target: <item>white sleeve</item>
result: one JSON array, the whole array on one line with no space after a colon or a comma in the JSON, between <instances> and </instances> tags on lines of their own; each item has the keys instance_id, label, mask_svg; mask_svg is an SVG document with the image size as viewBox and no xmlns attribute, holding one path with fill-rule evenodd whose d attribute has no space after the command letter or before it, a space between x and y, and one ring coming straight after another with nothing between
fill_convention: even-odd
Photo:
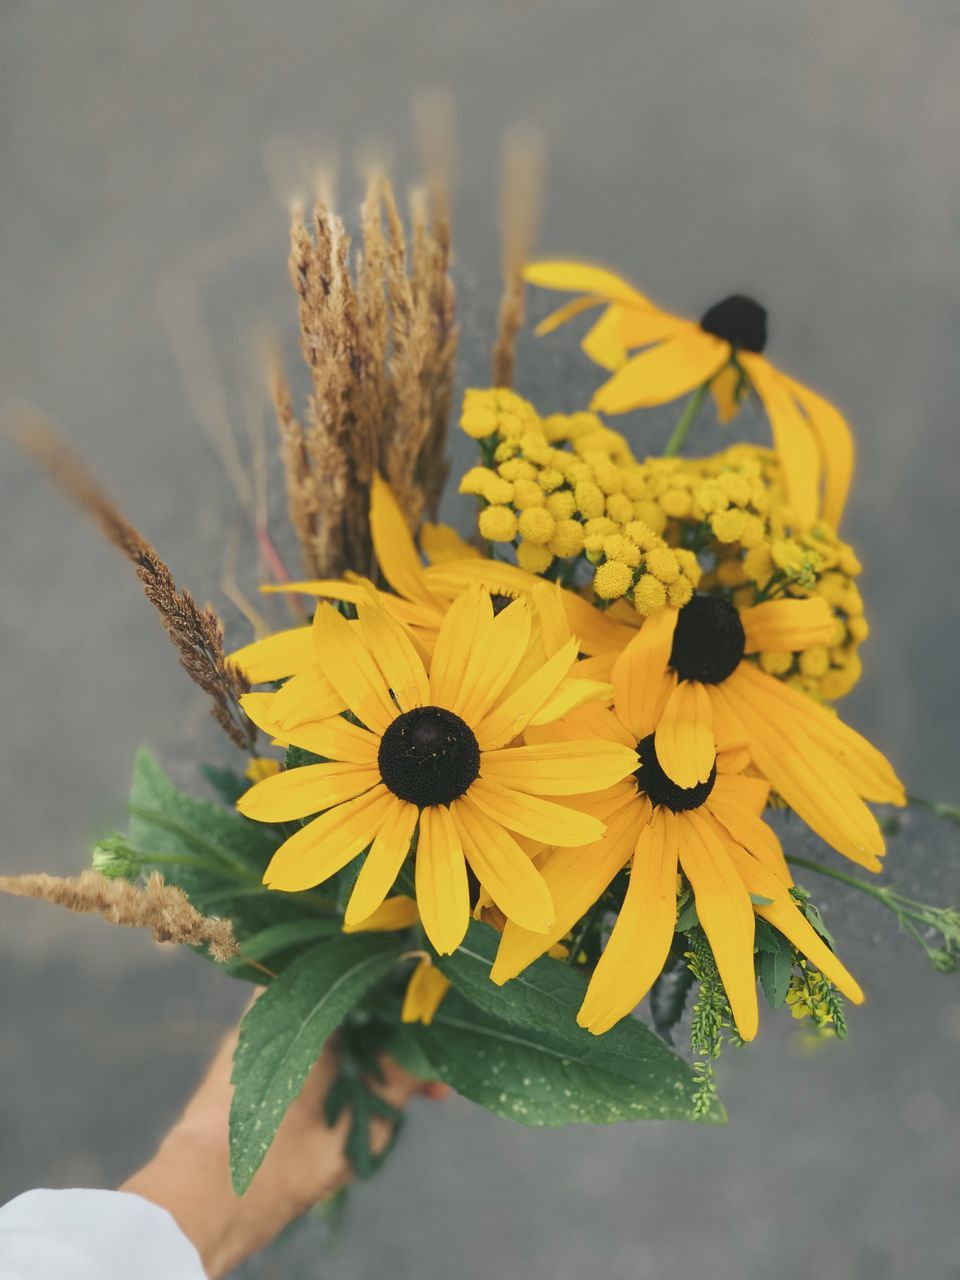
<instances>
[{"instance_id":1,"label":"white sleeve","mask_svg":"<svg viewBox=\"0 0 960 1280\"><path fill-rule=\"evenodd\" d=\"M206 1280L198 1253L166 1210L136 1195L123 1192L85 1189L55 1190L38 1189L26 1192L0 1208L0 1280L134 1280Z\"/></svg>"}]
</instances>

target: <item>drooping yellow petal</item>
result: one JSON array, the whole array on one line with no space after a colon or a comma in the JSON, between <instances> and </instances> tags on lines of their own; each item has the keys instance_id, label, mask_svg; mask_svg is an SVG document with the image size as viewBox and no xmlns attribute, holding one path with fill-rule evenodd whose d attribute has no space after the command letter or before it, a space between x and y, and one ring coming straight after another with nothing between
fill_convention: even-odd
<instances>
[{"instance_id":1,"label":"drooping yellow petal","mask_svg":"<svg viewBox=\"0 0 960 1280\"><path fill-rule=\"evenodd\" d=\"M761 699L774 718L785 716L790 724L801 724L805 733L825 752L834 758L853 787L866 799L876 803L888 803L901 806L907 802L905 788L886 757L866 739L826 707L748 663L742 663L732 677L735 690L754 699Z\"/></svg>"},{"instance_id":2,"label":"drooping yellow petal","mask_svg":"<svg viewBox=\"0 0 960 1280\"><path fill-rule=\"evenodd\" d=\"M571 846L587 844L600 838L603 834L605 827L603 822L592 816L481 776L475 780L470 789L470 798L484 813L510 831L548 845Z\"/></svg>"},{"instance_id":3,"label":"drooping yellow petal","mask_svg":"<svg viewBox=\"0 0 960 1280\"><path fill-rule=\"evenodd\" d=\"M710 383L710 391L713 398L719 423L723 425L732 420L738 412L740 407L738 395L741 384L741 375L736 366L731 363L717 374Z\"/></svg>"},{"instance_id":4,"label":"drooping yellow petal","mask_svg":"<svg viewBox=\"0 0 960 1280\"><path fill-rule=\"evenodd\" d=\"M780 843L775 833L759 816L730 796L722 789L715 786L705 805L708 812L723 827L727 840L732 840L745 848L777 878L779 882L789 888L794 883Z\"/></svg>"},{"instance_id":5,"label":"drooping yellow petal","mask_svg":"<svg viewBox=\"0 0 960 1280\"><path fill-rule=\"evenodd\" d=\"M728 852L749 893L772 900L768 903L754 905L755 913L770 923L794 944L828 980L840 989L843 994L856 1003L863 1003L864 996L860 986L805 918L782 882L743 850L733 846Z\"/></svg>"},{"instance_id":6,"label":"drooping yellow petal","mask_svg":"<svg viewBox=\"0 0 960 1280\"><path fill-rule=\"evenodd\" d=\"M754 917L750 897L723 841L695 809L680 814L679 847L680 862L694 892L698 917L710 943L739 1033L744 1040L753 1040L758 1028L758 1009L754 960Z\"/></svg>"},{"instance_id":7,"label":"drooping yellow petal","mask_svg":"<svg viewBox=\"0 0 960 1280\"><path fill-rule=\"evenodd\" d=\"M679 335L634 356L597 390L590 407L600 413L618 414L642 407L650 407L671 402L693 390L713 377L729 359L731 350L728 343L692 325Z\"/></svg>"},{"instance_id":8,"label":"drooping yellow petal","mask_svg":"<svg viewBox=\"0 0 960 1280\"><path fill-rule=\"evenodd\" d=\"M805 413L818 445L825 479L822 506L823 517L835 528L839 527L851 481L855 454L854 442L850 428L842 414L830 403L807 387L783 375L784 379Z\"/></svg>"},{"instance_id":9,"label":"drooping yellow petal","mask_svg":"<svg viewBox=\"0 0 960 1280\"><path fill-rule=\"evenodd\" d=\"M629 777L638 766L638 758L635 750L618 742L595 739L533 744L481 753L480 774L482 778L534 795L559 795L582 794L605 789Z\"/></svg>"},{"instance_id":10,"label":"drooping yellow petal","mask_svg":"<svg viewBox=\"0 0 960 1280\"><path fill-rule=\"evenodd\" d=\"M283 679L313 665L314 660L311 627L305 626L279 632L241 648L229 655L228 662L239 670L252 685Z\"/></svg>"},{"instance_id":11,"label":"drooping yellow petal","mask_svg":"<svg viewBox=\"0 0 960 1280\"><path fill-rule=\"evenodd\" d=\"M481 551L463 538L451 525L426 522L421 527L420 539L424 554L431 565L436 565L473 558L482 559Z\"/></svg>"},{"instance_id":12,"label":"drooping yellow petal","mask_svg":"<svg viewBox=\"0 0 960 1280\"><path fill-rule=\"evenodd\" d=\"M666 677L679 611L667 608L647 619L616 660L612 674L616 713L632 734L635 741L639 741L655 729L657 709L664 697Z\"/></svg>"},{"instance_id":13,"label":"drooping yellow petal","mask_svg":"<svg viewBox=\"0 0 960 1280\"><path fill-rule=\"evenodd\" d=\"M301 725L339 715L347 706L318 665L314 665L289 678L273 696L270 713L282 731L290 731Z\"/></svg>"},{"instance_id":14,"label":"drooping yellow petal","mask_svg":"<svg viewBox=\"0 0 960 1280\"><path fill-rule=\"evenodd\" d=\"M321 604L317 609L314 620L315 654L327 678L348 707L364 725L381 735L398 714L398 708L392 700L384 677L360 635L342 615L329 605Z\"/></svg>"},{"instance_id":15,"label":"drooping yellow petal","mask_svg":"<svg viewBox=\"0 0 960 1280\"><path fill-rule=\"evenodd\" d=\"M426 705L429 700L429 682L423 663L405 629L387 613L375 605L362 604L357 606L360 628L367 646L402 711Z\"/></svg>"},{"instance_id":16,"label":"drooping yellow petal","mask_svg":"<svg viewBox=\"0 0 960 1280\"><path fill-rule=\"evenodd\" d=\"M519 735L553 695L576 661L577 643L571 639L521 685L503 698L475 728L476 736L482 751L487 751L507 743Z\"/></svg>"},{"instance_id":17,"label":"drooping yellow petal","mask_svg":"<svg viewBox=\"0 0 960 1280\"><path fill-rule=\"evenodd\" d=\"M745 653L755 653L768 650L780 652L792 652L804 650L819 644L830 644L835 628L835 620L829 605L821 596L806 599L768 601L744 610L739 614L746 638Z\"/></svg>"},{"instance_id":18,"label":"drooping yellow petal","mask_svg":"<svg viewBox=\"0 0 960 1280\"><path fill-rule=\"evenodd\" d=\"M263 881L269 888L291 892L312 888L340 870L372 842L394 806L402 802L381 784L357 798L330 809L303 827L281 845L269 863Z\"/></svg>"},{"instance_id":19,"label":"drooping yellow petal","mask_svg":"<svg viewBox=\"0 0 960 1280\"><path fill-rule=\"evenodd\" d=\"M624 279L605 269L570 260L540 260L526 265L523 275L527 283L544 288L574 293L588 293L609 301L615 301L652 308L653 304Z\"/></svg>"},{"instance_id":20,"label":"drooping yellow petal","mask_svg":"<svg viewBox=\"0 0 960 1280\"><path fill-rule=\"evenodd\" d=\"M768 415L775 449L781 460L789 501L801 526L808 527L816 519L819 509L820 462L816 441L808 422L800 413L783 378L763 357L752 353L740 352L739 358Z\"/></svg>"},{"instance_id":21,"label":"drooping yellow petal","mask_svg":"<svg viewBox=\"0 0 960 1280\"><path fill-rule=\"evenodd\" d=\"M549 314L537 324L534 330L535 336L539 337L546 336L589 309L603 305L604 297L589 294L583 297L575 298Z\"/></svg>"},{"instance_id":22,"label":"drooping yellow petal","mask_svg":"<svg viewBox=\"0 0 960 1280\"><path fill-rule=\"evenodd\" d=\"M721 685L715 686L711 697L724 701L749 732L749 749L758 769L802 820L841 853L871 870L879 870L885 842L875 819L850 784L838 762L821 751L805 732L802 719L793 719L771 698L758 698L738 681L739 669Z\"/></svg>"},{"instance_id":23,"label":"drooping yellow petal","mask_svg":"<svg viewBox=\"0 0 960 1280\"><path fill-rule=\"evenodd\" d=\"M426 584L422 564L404 515L390 487L379 475L375 474L371 485L370 526L374 552L384 576L392 588L403 598L434 607L437 602Z\"/></svg>"},{"instance_id":24,"label":"drooping yellow petal","mask_svg":"<svg viewBox=\"0 0 960 1280\"><path fill-rule=\"evenodd\" d=\"M490 976L499 986L514 977L566 935L606 890L632 853L641 829L649 817L650 810L635 796L634 801L615 816L605 836L593 844L578 848L557 848L548 853L539 866L552 897L556 912L556 923L545 933L530 931L511 921L506 924Z\"/></svg>"},{"instance_id":25,"label":"drooping yellow petal","mask_svg":"<svg viewBox=\"0 0 960 1280\"><path fill-rule=\"evenodd\" d=\"M450 987L450 982L429 957L424 956L418 963L408 982L401 1010L401 1021L405 1023L421 1023L427 1026L431 1023L439 1006Z\"/></svg>"},{"instance_id":26,"label":"drooping yellow petal","mask_svg":"<svg viewBox=\"0 0 960 1280\"><path fill-rule=\"evenodd\" d=\"M419 916L416 901L407 895L396 895L385 900L370 916L351 925L344 922L342 928L344 933L369 932L389 932L405 930L418 922Z\"/></svg>"},{"instance_id":27,"label":"drooping yellow petal","mask_svg":"<svg viewBox=\"0 0 960 1280\"><path fill-rule=\"evenodd\" d=\"M589 358L601 367L611 372L617 369L627 357L627 349L623 340L624 309L617 305L607 308L591 327L581 342L581 348Z\"/></svg>"},{"instance_id":28,"label":"drooping yellow petal","mask_svg":"<svg viewBox=\"0 0 960 1280\"><path fill-rule=\"evenodd\" d=\"M344 917L344 925L354 925L370 917L380 906L392 888L407 855L419 815L417 807L398 798L378 831L366 856L347 905Z\"/></svg>"},{"instance_id":29,"label":"drooping yellow petal","mask_svg":"<svg viewBox=\"0 0 960 1280\"><path fill-rule=\"evenodd\" d=\"M469 792L451 805L450 812L466 858L481 884L504 914L524 927L539 932L546 932L553 924L555 916L551 895L544 879L511 835L479 809L472 801Z\"/></svg>"},{"instance_id":30,"label":"drooping yellow petal","mask_svg":"<svg viewBox=\"0 0 960 1280\"><path fill-rule=\"evenodd\" d=\"M553 695L545 701L531 719L530 726L540 726L549 725L580 707L595 703L607 706L612 702L614 694L613 686L605 682L567 677L559 685Z\"/></svg>"},{"instance_id":31,"label":"drooping yellow petal","mask_svg":"<svg viewBox=\"0 0 960 1280\"><path fill-rule=\"evenodd\" d=\"M578 1023L597 1035L604 1033L630 1012L645 995L662 970L672 943L676 919L676 897L678 842L675 817L669 810L655 810L652 821L641 833L637 842L627 889L615 926L593 974L577 1018Z\"/></svg>"},{"instance_id":32,"label":"drooping yellow petal","mask_svg":"<svg viewBox=\"0 0 960 1280\"><path fill-rule=\"evenodd\" d=\"M632 350L676 337L695 327L687 320L656 308L648 309L623 307L621 311L621 340L626 350Z\"/></svg>"},{"instance_id":33,"label":"drooping yellow petal","mask_svg":"<svg viewBox=\"0 0 960 1280\"><path fill-rule=\"evenodd\" d=\"M283 822L309 817L355 797L377 785L381 779L378 769L347 763L334 762L303 766L283 771L254 785L237 800L237 808L244 816L261 822Z\"/></svg>"},{"instance_id":34,"label":"drooping yellow petal","mask_svg":"<svg viewBox=\"0 0 960 1280\"><path fill-rule=\"evenodd\" d=\"M355 604L370 598L370 587L366 580L355 581L344 579L310 579L274 584L262 584L259 589L263 594L303 594Z\"/></svg>"},{"instance_id":35,"label":"drooping yellow petal","mask_svg":"<svg viewBox=\"0 0 960 1280\"><path fill-rule=\"evenodd\" d=\"M680 681L669 698L657 724L654 743L657 760L668 777L681 788L690 789L708 780L716 762L716 747L712 727L713 718L711 704L705 687L698 681Z\"/></svg>"},{"instance_id":36,"label":"drooping yellow petal","mask_svg":"<svg viewBox=\"0 0 960 1280\"><path fill-rule=\"evenodd\" d=\"M423 927L431 943L439 954L451 954L462 942L469 924L469 888L461 838L450 811L442 806L429 806L422 811L415 872L417 900Z\"/></svg>"}]
</instances>

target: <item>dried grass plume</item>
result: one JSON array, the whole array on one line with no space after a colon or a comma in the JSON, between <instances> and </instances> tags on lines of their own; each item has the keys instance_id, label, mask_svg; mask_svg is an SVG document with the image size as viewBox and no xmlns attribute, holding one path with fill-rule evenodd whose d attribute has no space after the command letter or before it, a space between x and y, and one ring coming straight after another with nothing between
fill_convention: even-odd
<instances>
[{"instance_id":1,"label":"dried grass plume","mask_svg":"<svg viewBox=\"0 0 960 1280\"><path fill-rule=\"evenodd\" d=\"M541 135L528 126L517 126L505 136L502 152L500 194L501 262L503 289L499 308L497 334L491 355L491 375L493 386L512 387L514 380L516 339L525 319L525 294L523 270L535 240L540 221L544 181L544 145Z\"/></svg>"}]
</instances>

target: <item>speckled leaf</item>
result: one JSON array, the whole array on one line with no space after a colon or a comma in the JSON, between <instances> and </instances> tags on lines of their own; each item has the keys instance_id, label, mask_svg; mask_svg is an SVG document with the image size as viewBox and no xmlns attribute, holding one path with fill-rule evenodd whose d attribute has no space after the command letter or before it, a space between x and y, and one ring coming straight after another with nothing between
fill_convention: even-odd
<instances>
[{"instance_id":1,"label":"speckled leaf","mask_svg":"<svg viewBox=\"0 0 960 1280\"><path fill-rule=\"evenodd\" d=\"M690 1068L647 1031L646 1037L657 1051L631 1058L603 1050L601 1039L586 1036L578 1044L536 1028L526 1027L491 1016L470 1003L460 994L451 990L429 1026L415 1025L408 1029L436 1076L467 1098L498 1115L532 1127L560 1127L576 1123L604 1124L639 1119L695 1120L693 1098L697 1083ZM719 1103L701 1119L715 1124L726 1119Z\"/></svg>"},{"instance_id":2,"label":"speckled leaf","mask_svg":"<svg viewBox=\"0 0 960 1280\"><path fill-rule=\"evenodd\" d=\"M243 1194L268 1150L280 1122L333 1031L373 984L384 976L402 952L404 944L394 936L369 934L339 937L319 944L304 953L271 984L244 1017L233 1065L234 1094L230 1117L230 1154L232 1179L237 1194Z\"/></svg>"}]
</instances>

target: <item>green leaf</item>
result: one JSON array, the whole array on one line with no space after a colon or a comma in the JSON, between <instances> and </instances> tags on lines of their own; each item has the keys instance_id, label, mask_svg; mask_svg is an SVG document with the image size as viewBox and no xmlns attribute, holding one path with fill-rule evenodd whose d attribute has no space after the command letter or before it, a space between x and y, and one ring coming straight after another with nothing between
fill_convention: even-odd
<instances>
[{"instance_id":1,"label":"green leaf","mask_svg":"<svg viewBox=\"0 0 960 1280\"><path fill-rule=\"evenodd\" d=\"M342 931L342 922L337 916L312 916L271 925L244 939L242 955L226 966L229 971L245 967L245 962L271 960L273 968L277 968L276 958L303 944L315 942L320 938L338 936Z\"/></svg>"},{"instance_id":2,"label":"green leaf","mask_svg":"<svg viewBox=\"0 0 960 1280\"><path fill-rule=\"evenodd\" d=\"M558 1127L576 1123L613 1123L623 1120L656 1119L694 1119L694 1097L697 1083L692 1069L646 1029L646 1041L642 1055L629 1056L602 1046L602 1039L588 1037L575 1046L570 1039L494 1017L468 1002L459 992L449 992L429 1027L413 1023L408 1029L435 1075L462 1095L495 1114L532 1127ZM703 1119L717 1124L726 1118L718 1103ZM622 1023L616 1030L628 1031Z\"/></svg>"},{"instance_id":3,"label":"green leaf","mask_svg":"<svg viewBox=\"0 0 960 1280\"><path fill-rule=\"evenodd\" d=\"M792 951L763 951L759 953L759 972L764 994L771 1008L778 1009L783 1005L789 988L794 962Z\"/></svg>"},{"instance_id":4,"label":"green leaf","mask_svg":"<svg viewBox=\"0 0 960 1280\"><path fill-rule=\"evenodd\" d=\"M204 763L201 767L202 774L213 789L222 803L230 807L234 806L241 795L249 788L250 784L247 779L233 769L220 767Z\"/></svg>"},{"instance_id":5,"label":"green leaf","mask_svg":"<svg viewBox=\"0 0 960 1280\"><path fill-rule=\"evenodd\" d=\"M683 1015L689 994L695 980L693 972L686 960L681 956L676 958L674 963L663 971L651 988L649 999L650 1010L656 1031L667 1044L672 1044L673 1031Z\"/></svg>"},{"instance_id":6,"label":"green leaf","mask_svg":"<svg viewBox=\"0 0 960 1280\"><path fill-rule=\"evenodd\" d=\"M628 1018L599 1038L576 1025L576 1014L586 990L586 979L569 965L543 957L501 988L491 982L489 976L499 937L489 926L474 922L458 952L436 961L465 1001L444 1000L430 1028L422 1028L419 1045L434 1068L460 1092L496 1112L528 1124L605 1123L624 1118L691 1118L695 1079L690 1067L643 1024Z\"/></svg>"},{"instance_id":7,"label":"green leaf","mask_svg":"<svg viewBox=\"0 0 960 1280\"><path fill-rule=\"evenodd\" d=\"M749 893L750 900L753 905L762 906L767 906L773 904L773 899L759 895L761 894Z\"/></svg>"},{"instance_id":8,"label":"green leaf","mask_svg":"<svg viewBox=\"0 0 960 1280\"><path fill-rule=\"evenodd\" d=\"M755 921L755 947L757 951L775 954L788 950L790 945L781 933L765 920L757 917Z\"/></svg>"},{"instance_id":9,"label":"green leaf","mask_svg":"<svg viewBox=\"0 0 960 1280\"><path fill-rule=\"evenodd\" d=\"M675 928L675 932L687 933L699 924L699 919L694 898L692 893L679 913Z\"/></svg>"},{"instance_id":10,"label":"green leaf","mask_svg":"<svg viewBox=\"0 0 960 1280\"><path fill-rule=\"evenodd\" d=\"M232 1081L235 1087L230 1116L230 1161L234 1190L242 1195L263 1159L280 1123L326 1043L347 1013L401 956L404 942L388 935L359 934L322 942L305 952L272 983L244 1017L233 1065Z\"/></svg>"}]
</instances>

